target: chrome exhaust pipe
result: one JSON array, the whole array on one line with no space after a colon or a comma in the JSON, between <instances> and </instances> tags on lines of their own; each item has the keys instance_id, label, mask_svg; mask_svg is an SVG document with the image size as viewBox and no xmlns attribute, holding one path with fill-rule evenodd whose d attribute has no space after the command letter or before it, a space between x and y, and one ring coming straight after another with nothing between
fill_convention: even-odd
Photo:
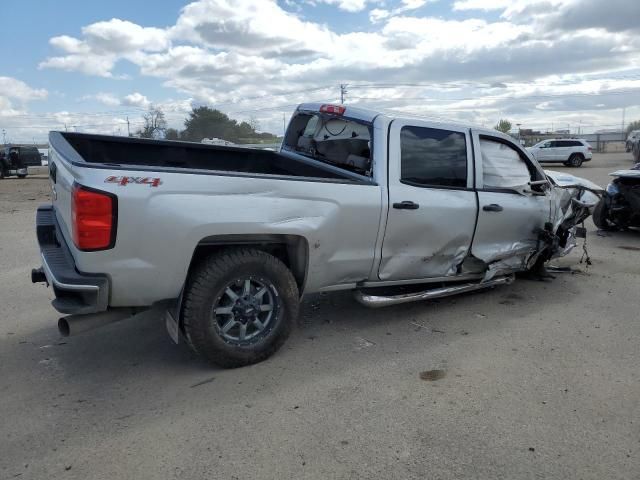
<instances>
[{"instance_id":1,"label":"chrome exhaust pipe","mask_svg":"<svg viewBox=\"0 0 640 480\"><path fill-rule=\"evenodd\" d=\"M511 284L514 280L514 275L499 277L485 282L475 283L468 283L460 285L432 289L420 292L390 296L382 296L367 294L359 290L355 291L355 299L360 303L368 307L376 308L412 302L439 298L472 291L503 285Z\"/></svg>"},{"instance_id":2,"label":"chrome exhaust pipe","mask_svg":"<svg viewBox=\"0 0 640 480\"><path fill-rule=\"evenodd\" d=\"M78 334L129 318L136 314L136 309L130 308L119 308L97 313L90 314L70 315L59 319L58 324L59 333L64 337L74 336Z\"/></svg>"}]
</instances>

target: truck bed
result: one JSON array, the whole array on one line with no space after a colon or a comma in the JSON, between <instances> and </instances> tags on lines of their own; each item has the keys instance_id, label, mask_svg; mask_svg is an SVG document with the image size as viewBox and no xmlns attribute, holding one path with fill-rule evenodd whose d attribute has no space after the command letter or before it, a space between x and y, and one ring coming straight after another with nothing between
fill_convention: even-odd
<instances>
[{"instance_id":1,"label":"truck bed","mask_svg":"<svg viewBox=\"0 0 640 480\"><path fill-rule=\"evenodd\" d=\"M64 132L52 132L49 139L56 150L65 152L71 161L82 162L88 167L92 165L107 165L111 167L151 167L155 170L170 168L231 172L312 178L342 181L363 181L360 176L330 165L292 153L282 153L243 147L210 145L186 142L155 140Z\"/></svg>"}]
</instances>

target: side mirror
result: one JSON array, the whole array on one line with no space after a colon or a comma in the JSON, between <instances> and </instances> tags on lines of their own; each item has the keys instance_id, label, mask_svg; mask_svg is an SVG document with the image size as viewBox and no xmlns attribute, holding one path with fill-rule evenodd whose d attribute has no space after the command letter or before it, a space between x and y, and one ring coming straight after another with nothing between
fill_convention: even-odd
<instances>
[{"instance_id":1,"label":"side mirror","mask_svg":"<svg viewBox=\"0 0 640 480\"><path fill-rule=\"evenodd\" d=\"M539 180L537 181L533 181L529 182L530 190L525 190L525 194L526 193L533 195L542 196L546 195L546 192L551 189L551 184L549 180Z\"/></svg>"}]
</instances>

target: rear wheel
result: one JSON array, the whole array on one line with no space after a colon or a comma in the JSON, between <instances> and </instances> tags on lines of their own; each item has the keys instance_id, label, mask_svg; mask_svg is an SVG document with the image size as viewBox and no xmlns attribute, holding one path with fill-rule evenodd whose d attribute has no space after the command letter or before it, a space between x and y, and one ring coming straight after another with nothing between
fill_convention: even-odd
<instances>
[{"instance_id":1,"label":"rear wheel","mask_svg":"<svg viewBox=\"0 0 640 480\"><path fill-rule=\"evenodd\" d=\"M576 168L581 166L583 162L583 157L579 154L572 154L569 158L567 162L566 161L564 165Z\"/></svg>"},{"instance_id":2,"label":"rear wheel","mask_svg":"<svg viewBox=\"0 0 640 480\"><path fill-rule=\"evenodd\" d=\"M21 179L27 178L26 177L27 175L25 174L18 174L17 177Z\"/></svg>"},{"instance_id":3,"label":"rear wheel","mask_svg":"<svg viewBox=\"0 0 640 480\"><path fill-rule=\"evenodd\" d=\"M293 275L280 260L262 251L249 249L228 250L208 257L193 271L185 293L183 316L184 331L188 342L193 350L211 362L226 368L234 368L259 362L267 358L277 351L289 336L298 314L299 302L298 288Z\"/></svg>"}]
</instances>

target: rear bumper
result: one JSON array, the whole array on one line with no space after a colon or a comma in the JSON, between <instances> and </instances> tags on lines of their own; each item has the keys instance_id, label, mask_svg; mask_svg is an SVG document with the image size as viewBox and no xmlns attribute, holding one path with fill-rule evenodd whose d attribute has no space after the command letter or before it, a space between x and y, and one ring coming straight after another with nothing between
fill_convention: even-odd
<instances>
[{"instance_id":1,"label":"rear bumper","mask_svg":"<svg viewBox=\"0 0 640 480\"><path fill-rule=\"evenodd\" d=\"M74 260L64 239L59 230L54 210L52 205L43 205L38 208L36 218L36 228L42 263L42 268L32 272L32 281L36 282L44 279L53 289L56 298L52 301L52 305L60 312L66 314L87 314L106 311L108 306L109 282L107 275L95 274L87 274L80 272L76 269Z\"/></svg>"}]
</instances>

